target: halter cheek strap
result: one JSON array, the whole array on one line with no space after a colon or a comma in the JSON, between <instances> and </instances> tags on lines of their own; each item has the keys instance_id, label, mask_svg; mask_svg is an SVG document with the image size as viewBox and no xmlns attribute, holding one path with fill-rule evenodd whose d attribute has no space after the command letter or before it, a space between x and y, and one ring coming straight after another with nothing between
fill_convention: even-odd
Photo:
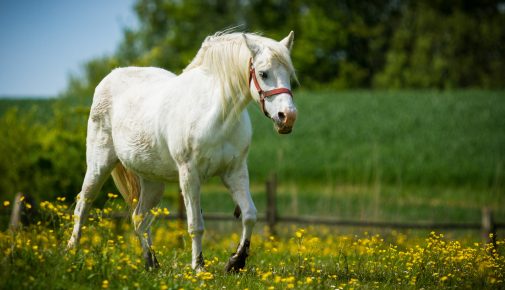
<instances>
[{"instance_id":1,"label":"halter cheek strap","mask_svg":"<svg viewBox=\"0 0 505 290\"><path fill-rule=\"evenodd\" d=\"M261 88L256 76L255 67L254 69L252 57L251 59L250 57L249 66L249 84L250 84L252 80L258 93L260 98L260 107L262 111L265 115L266 116L270 118L270 116L266 110L265 109L265 98L284 93L289 94L293 99L293 95L290 89L281 87L282 88L277 88L267 91L263 91Z\"/></svg>"}]
</instances>

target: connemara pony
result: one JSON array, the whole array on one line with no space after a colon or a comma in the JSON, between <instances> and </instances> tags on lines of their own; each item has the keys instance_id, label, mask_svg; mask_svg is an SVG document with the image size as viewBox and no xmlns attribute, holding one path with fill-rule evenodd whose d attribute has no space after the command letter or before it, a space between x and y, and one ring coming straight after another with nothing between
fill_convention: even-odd
<instances>
[{"instance_id":1,"label":"connemara pony","mask_svg":"<svg viewBox=\"0 0 505 290\"><path fill-rule=\"evenodd\" d=\"M246 107L251 100L257 102L265 115L272 120L277 131L282 134L290 133L297 115L290 88L290 79L295 76L290 56L294 36L293 32L279 42L255 34L233 33L219 33L206 38L196 56L183 72L177 76L163 69L131 67L115 69L100 82L95 91L88 122L87 141L87 170L74 212L75 225L67 247L76 247L81 234L81 227L86 218L91 203L110 174L123 197L132 208L134 229L140 240L147 269L159 267L151 245L150 226L154 217L150 210L160 202L165 182L179 182L186 208L188 228L192 241L192 269L203 271L202 238L204 227L200 205L200 185L211 176L219 176L224 184L228 188L237 207L235 211L237 218L242 215L243 232L236 252L231 257L226 266L226 271L237 271L245 266L245 260L248 255L252 230L257 218L256 208L250 196L248 170L246 162L252 131Z\"/></svg>"}]
</instances>

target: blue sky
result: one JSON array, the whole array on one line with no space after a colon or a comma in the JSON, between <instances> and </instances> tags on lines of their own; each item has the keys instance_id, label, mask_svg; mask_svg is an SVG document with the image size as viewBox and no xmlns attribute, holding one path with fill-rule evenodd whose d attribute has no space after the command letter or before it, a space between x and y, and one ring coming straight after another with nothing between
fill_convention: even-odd
<instances>
[{"instance_id":1,"label":"blue sky","mask_svg":"<svg viewBox=\"0 0 505 290\"><path fill-rule=\"evenodd\" d=\"M134 0L21 0L0 0L0 96L55 96L65 88L69 73L78 73L82 64L91 58L113 53L118 45L122 37L122 32L125 27L132 27L136 25L136 19L133 9Z\"/></svg>"}]
</instances>

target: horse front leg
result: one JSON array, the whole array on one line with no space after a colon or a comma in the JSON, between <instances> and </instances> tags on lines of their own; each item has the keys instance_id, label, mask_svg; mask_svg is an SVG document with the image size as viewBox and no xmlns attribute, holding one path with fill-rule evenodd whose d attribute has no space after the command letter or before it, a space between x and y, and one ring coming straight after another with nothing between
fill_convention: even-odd
<instances>
[{"instance_id":1,"label":"horse front leg","mask_svg":"<svg viewBox=\"0 0 505 290\"><path fill-rule=\"evenodd\" d=\"M236 208L235 215L238 217L241 213L242 217L242 224L243 226L241 240L236 252L232 254L225 268L229 272L237 272L245 267L245 261L249 254L250 243L251 239L252 231L257 219L257 212L249 190L249 179L247 166L244 160L237 169L233 169L222 176L223 184L229 189L233 199L239 208L239 212Z\"/></svg>"},{"instance_id":2,"label":"horse front leg","mask_svg":"<svg viewBox=\"0 0 505 290\"><path fill-rule=\"evenodd\" d=\"M189 164L184 164L179 166L179 178L180 186L184 200L187 217L188 229L192 242L192 261L191 265L194 270L198 272L204 271L204 260L202 252L202 239L204 231L204 225L200 202L200 182L198 172L195 167L194 167Z\"/></svg>"}]
</instances>

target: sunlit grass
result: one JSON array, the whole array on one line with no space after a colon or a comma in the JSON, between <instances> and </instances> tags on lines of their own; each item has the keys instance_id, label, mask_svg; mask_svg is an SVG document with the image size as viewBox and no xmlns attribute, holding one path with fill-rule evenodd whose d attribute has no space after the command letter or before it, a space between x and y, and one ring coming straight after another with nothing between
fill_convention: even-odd
<instances>
[{"instance_id":1,"label":"sunlit grass","mask_svg":"<svg viewBox=\"0 0 505 290\"><path fill-rule=\"evenodd\" d=\"M273 171L283 180L298 181L333 182L341 184L371 184L378 180L384 184L403 185L479 186L504 193L504 154L505 136L502 132L505 124L505 93L501 91L394 91L321 91L299 90L294 92L298 115L292 134L284 136L277 134L254 103L249 107L254 131L249 161L250 174L253 179L259 177L263 179Z\"/></svg>"},{"instance_id":2,"label":"sunlit grass","mask_svg":"<svg viewBox=\"0 0 505 290\"><path fill-rule=\"evenodd\" d=\"M379 183L370 185L358 184L290 182L279 178L277 192L277 207L279 216L321 216L344 220L356 220L402 222L441 222L480 223L483 207L493 209L493 215L497 221L505 221L505 208L500 205L505 204L505 194L497 194L489 190L466 187L424 186L396 186ZM230 213L234 206L227 189L217 180L212 180L211 184L203 185L201 202L204 212L210 212ZM265 184L253 183L251 189L253 199L259 212L264 213L266 209L266 201ZM178 185L172 185L167 187L166 197L167 205L177 204Z\"/></svg>"},{"instance_id":3,"label":"sunlit grass","mask_svg":"<svg viewBox=\"0 0 505 290\"><path fill-rule=\"evenodd\" d=\"M259 225L252 239L251 255L245 268L240 274L228 274L224 272L225 263L239 242L239 232L226 233L210 231L205 234L204 249L206 271L198 274L190 269L190 241L184 225L163 220L156 221L154 229L154 248L162 268L154 271L145 271L139 244L128 222L106 219L106 213L117 210L121 203L108 202L103 210L94 210L84 229L80 247L66 252L65 245L70 234L72 217L63 199L53 202L44 202L39 205L44 217L38 223L16 232L0 231L0 280L4 289L32 288L37 289L96 289L100 288L123 289L215 289L225 287L229 289L295 289L410 288L504 288L505 258L505 240L498 240L496 248L468 239L456 240L434 232L425 236L409 235L392 231L382 236L365 232L358 235L337 234L334 228L318 227L301 228L293 227L279 227L278 236L271 236ZM159 215L165 215L169 211L163 208L154 210Z\"/></svg>"}]
</instances>

